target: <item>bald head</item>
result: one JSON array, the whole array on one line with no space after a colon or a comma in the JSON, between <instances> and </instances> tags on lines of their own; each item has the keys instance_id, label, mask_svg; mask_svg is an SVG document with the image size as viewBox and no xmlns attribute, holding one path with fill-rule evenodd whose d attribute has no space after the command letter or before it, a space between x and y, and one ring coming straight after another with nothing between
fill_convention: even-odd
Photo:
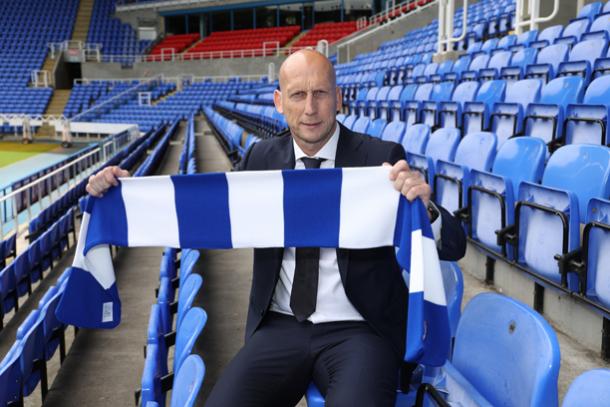
<instances>
[{"instance_id":1,"label":"bald head","mask_svg":"<svg viewBox=\"0 0 610 407\"><path fill-rule=\"evenodd\" d=\"M307 71L315 71L321 76L325 76L333 88L336 86L336 74L333 66L326 56L315 50L311 49L302 49L293 54L290 55L282 64L279 71L279 79L280 89L284 90L288 78L295 76Z\"/></svg>"}]
</instances>

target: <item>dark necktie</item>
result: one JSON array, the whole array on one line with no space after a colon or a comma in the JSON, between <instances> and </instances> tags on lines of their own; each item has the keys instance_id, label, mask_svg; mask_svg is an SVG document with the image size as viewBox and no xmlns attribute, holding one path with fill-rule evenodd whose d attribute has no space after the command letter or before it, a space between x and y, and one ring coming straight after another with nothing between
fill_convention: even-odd
<instances>
[{"instance_id":1,"label":"dark necktie","mask_svg":"<svg viewBox=\"0 0 610 407\"><path fill-rule=\"evenodd\" d=\"M314 312L316 307L319 270L319 262L320 250L317 246L316 248L296 248L296 263L290 299L290 306L296 318L299 322L305 321ZM310 158L304 157L301 159L307 169L314 168L319 168L323 159Z\"/></svg>"}]
</instances>

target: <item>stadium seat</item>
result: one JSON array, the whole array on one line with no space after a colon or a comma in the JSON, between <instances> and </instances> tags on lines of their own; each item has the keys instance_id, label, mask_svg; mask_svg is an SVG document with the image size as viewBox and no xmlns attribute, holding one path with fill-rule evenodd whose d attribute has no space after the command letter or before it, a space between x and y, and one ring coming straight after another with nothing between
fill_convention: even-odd
<instances>
[{"instance_id":1,"label":"stadium seat","mask_svg":"<svg viewBox=\"0 0 610 407\"><path fill-rule=\"evenodd\" d=\"M539 183L542 178L546 155L546 145L541 139L530 137L518 137L506 141L498 151L491 172L482 171L474 169L471 170L471 185L468 191L468 201L469 201L467 222L471 238L479 242L488 248L512 259L512 249L497 244L497 237L495 232L513 224L514 205L517 192L522 181L527 181L533 183Z\"/></svg>"},{"instance_id":2,"label":"stadium seat","mask_svg":"<svg viewBox=\"0 0 610 407\"><path fill-rule=\"evenodd\" d=\"M572 104L568 105L564 125L563 138L559 142L563 144L569 144L588 143L606 145L609 141L607 124L608 108L610 105L610 76L602 76L592 81L586 91L581 104Z\"/></svg>"},{"instance_id":3,"label":"stadium seat","mask_svg":"<svg viewBox=\"0 0 610 407\"><path fill-rule=\"evenodd\" d=\"M404 122L397 120L393 120L386 125L381 135L381 139L387 141L391 141L401 144L407 126Z\"/></svg>"},{"instance_id":4,"label":"stadium seat","mask_svg":"<svg viewBox=\"0 0 610 407\"><path fill-rule=\"evenodd\" d=\"M369 126L371 122L370 118L365 116L361 116L354 122L351 128L352 131L360 133L366 133Z\"/></svg>"},{"instance_id":5,"label":"stadium seat","mask_svg":"<svg viewBox=\"0 0 610 407\"><path fill-rule=\"evenodd\" d=\"M197 274L192 274L188 276L179 293L176 323L176 330L180 330L181 323L185 315L190 309L203 283L203 278Z\"/></svg>"},{"instance_id":6,"label":"stadium seat","mask_svg":"<svg viewBox=\"0 0 610 407\"><path fill-rule=\"evenodd\" d=\"M467 198L467 192L470 185L470 169L478 169L484 171L490 171L495 157L497 140L493 133L481 132L476 132L465 135L457 148L454 162L442 160L437 161L434 181L433 186L435 193L435 201L448 210L452 212L468 205Z\"/></svg>"},{"instance_id":7,"label":"stadium seat","mask_svg":"<svg viewBox=\"0 0 610 407\"><path fill-rule=\"evenodd\" d=\"M550 152L555 149L560 145L555 144L554 140L563 140L563 123L565 115L565 110L568 105L581 102L584 94L584 79L577 77L561 77L550 81L542 87L540 98L537 103L530 103L526 110L525 116L524 135L539 138L549 145Z\"/></svg>"},{"instance_id":8,"label":"stadium seat","mask_svg":"<svg viewBox=\"0 0 610 407\"><path fill-rule=\"evenodd\" d=\"M457 330L452 360L443 367L443 371L446 375L445 384L440 386L448 393L448 401L451 405L508 406L553 406L558 404L558 390L557 385L560 361L560 353L558 341L550 325L538 314L526 305L504 296L493 293L484 293L476 296L467 304L462 314Z\"/></svg>"},{"instance_id":9,"label":"stadium seat","mask_svg":"<svg viewBox=\"0 0 610 407\"><path fill-rule=\"evenodd\" d=\"M605 56L608 48L608 43L606 39L602 38L592 38L590 39L584 39L573 46L569 54L568 60L559 64L557 71L557 76L577 75L583 78L588 83L590 79L592 70L596 59Z\"/></svg>"},{"instance_id":10,"label":"stadium seat","mask_svg":"<svg viewBox=\"0 0 610 407\"><path fill-rule=\"evenodd\" d=\"M474 101L476 95L479 88L479 83L475 81L467 81L459 84L454 90L451 101L440 102L439 106L438 121L438 126L445 128L461 128L462 123L462 113L463 107L466 102Z\"/></svg>"},{"instance_id":11,"label":"stadium seat","mask_svg":"<svg viewBox=\"0 0 610 407\"><path fill-rule=\"evenodd\" d=\"M530 42L530 46L534 48L542 48L553 44L556 39L560 37L562 32L564 28L562 25L555 25L546 28L540 32L536 40L531 43Z\"/></svg>"},{"instance_id":12,"label":"stadium seat","mask_svg":"<svg viewBox=\"0 0 610 407\"><path fill-rule=\"evenodd\" d=\"M542 84L540 80L536 79L526 79L516 82L512 82L507 85L506 94L503 102L497 102L494 106L491 116L490 131L496 134L498 143L496 147L500 148L507 139L523 132L523 118L526 110L529 104L538 101Z\"/></svg>"},{"instance_id":13,"label":"stadium seat","mask_svg":"<svg viewBox=\"0 0 610 407\"><path fill-rule=\"evenodd\" d=\"M605 147L583 144L581 145L567 145L560 148L552 154L545 168L541 184L522 182L519 189L518 201L515 207L515 227L507 227L500 236L502 243L502 236L515 247L514 258L521 264L544 278L573 290L578 290L578 278L566 273L560 276L558 262L561 258L580 246L580 223L584 223L589 199L610 195L610 151Z\"/></svg>"},{"instance_id":14,"label":"stadium seat","mask_svg":"<svg viewBox=\"0 0 610 407\"><path fill-rule=\"evenodd\" d=\"M408 127L404 136L401 143L407 153L411 152L419 154L423 153L426 147L430 133L430 127L425 124L415 124Z\"/></svg>"},{"instance_id":15,"label":"stadium seat","mask_svg":"<svg viewBox=\"0 0 610 407\"><path fill-rule=\"evenodd\" d=\"M509 81L518 80L522 79L525 75L525 71L528 66L535 63L538 53L537 49L531 48L525 48L517 51L513 54L508 66L501 68L499 78Z\"/></svg>"},{"instance_id":16,"label":"stadium seat","mask_svg":"<svg viewBox=\"0 0 610 407\"><path fill-rule=\"evenodd\" d=\"M460 130L455 128L441 128L432 133L429 137L424 154L419 154L415 152L407 152L407 160L409 165L412 169L420 171L424 176L430 186L434 186L435 167L437 160L441 160L453 162L455 158L455 154L460 141Z\"/></svg>"},{"instance_id":17,"label":"stadium seat","mask_svg":"<svg viewBox=\"0 0 610 407\"><path fill-rule=\"evenodd\" d=\"M503 100L506 88L506 81L502 80L494 80L485 82L481 85L473 102L465 102L464 107L464 111L462 120L463 134L467 134L482 131L489 128L489 119L491 111L495 103Z\"/></svg>"},{"instance_id":18,"label":"stadium seat","mask_svg":"<svg viewBox=\"0 0 610 407\"><path fill-rule=\"evenodd\" d=\"M580 406L597 407L605 406L610 398L610 369L594 369L585 372L578 376L571 384L563 400L562 407L576 407Z\"/></svg>"},{"instance_id":19,"label":"stadium seat","mask_svg":"<svg viewBox=\"0 0 610 407\"><path fill-rule=\"evenodd\" d=\"M13 405L22 405L23 401L22 384L22 378L20 365L21 347L21 343L16 341L4 357L0 366L0 405L6 406Z\"/></svg>"},{"instance_id":20,"label":"stadium seat","mask_svg":"<svg viewBox=\"0 0 610 407\"><path fill-rule=\"evenodd\" d=\"M440 83L434 84L431 94L428 100L422 102L421 108L419 114L419 122L427 125L434 128L438 122L438 115L440 103L451 100L451 98L454 88L454 84L451 82L442 82Z\"/></svg>"},{"instance_id":21,"label":"stadium seat","mask_svg":"<svg viewBox=\"0 0 610 407\"><path fill-rule=\"evenodd\" d=\"M382 118L380 118L372 121L368 128L367 133L371 136L376 138L380 138L387 124L386 120Z\"/></svg>"},{"instance_id":22,"label":"stadium seat","mask_svg":"<svg viewBox=\"0 0 610 407\"><path fill-rule=\"evenodd\" d=\"M198 394L205 375L205 366L201 358L197 355L189 355L184 361L174 379L171 401L171 406L190 407L194 406Z\"/></svg>"},{"instance_id":23,"label":"stadium seat","mask_svg":"<svg viewBox=\"0 0 610 407\"><path fill-rule=\"evenodd\" d=\"M560 64L568 59L569 47L567 44L555 44L546 47L540 50L537 55L535 63L527 66L525 70L525 78L541 78L545 82L555 77L557 73Z\"/></svg>"}]
</instances>

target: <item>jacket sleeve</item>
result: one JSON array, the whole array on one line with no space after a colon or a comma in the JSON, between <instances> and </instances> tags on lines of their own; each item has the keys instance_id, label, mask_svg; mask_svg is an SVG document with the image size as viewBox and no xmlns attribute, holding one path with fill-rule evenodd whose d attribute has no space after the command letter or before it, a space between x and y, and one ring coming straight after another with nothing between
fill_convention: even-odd
<instances>
[{"instance_id":1,"label":"jacket sleeve","mask_svg":"<svg viewBox=\"0 0 610 407\"><path fill-rule=\"evenodd\" d=\"M448 211L439 205L437 205L441 215L442 220L439 253L440 260L452 261L456 261L460 259L465 255L466 249L466 237L462 226L459 220Z\"/></svg>"}]
</instances>

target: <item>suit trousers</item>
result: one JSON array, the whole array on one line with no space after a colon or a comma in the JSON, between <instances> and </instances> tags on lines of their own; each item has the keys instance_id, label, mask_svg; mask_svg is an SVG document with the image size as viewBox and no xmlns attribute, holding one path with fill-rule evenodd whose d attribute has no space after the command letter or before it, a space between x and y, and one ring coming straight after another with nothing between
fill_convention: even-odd
<instances>
[{"instance_id":1,"label":"suit trousers","mask_svg":"<svg viewBox=\"0 0 610 407\"><path fill-rule=\"evenodd\" d=\"M287 407L296 405L303 396L310 382L314 382L324 396L328 407L350 406L394 407L400 360L388 341L377 334L365 321L350 321L313 324L307 321L299 323L294 317L269 311L261 325L249 339L225 369L206 402L206 407Z\"/></svg>"}]
</instances>

